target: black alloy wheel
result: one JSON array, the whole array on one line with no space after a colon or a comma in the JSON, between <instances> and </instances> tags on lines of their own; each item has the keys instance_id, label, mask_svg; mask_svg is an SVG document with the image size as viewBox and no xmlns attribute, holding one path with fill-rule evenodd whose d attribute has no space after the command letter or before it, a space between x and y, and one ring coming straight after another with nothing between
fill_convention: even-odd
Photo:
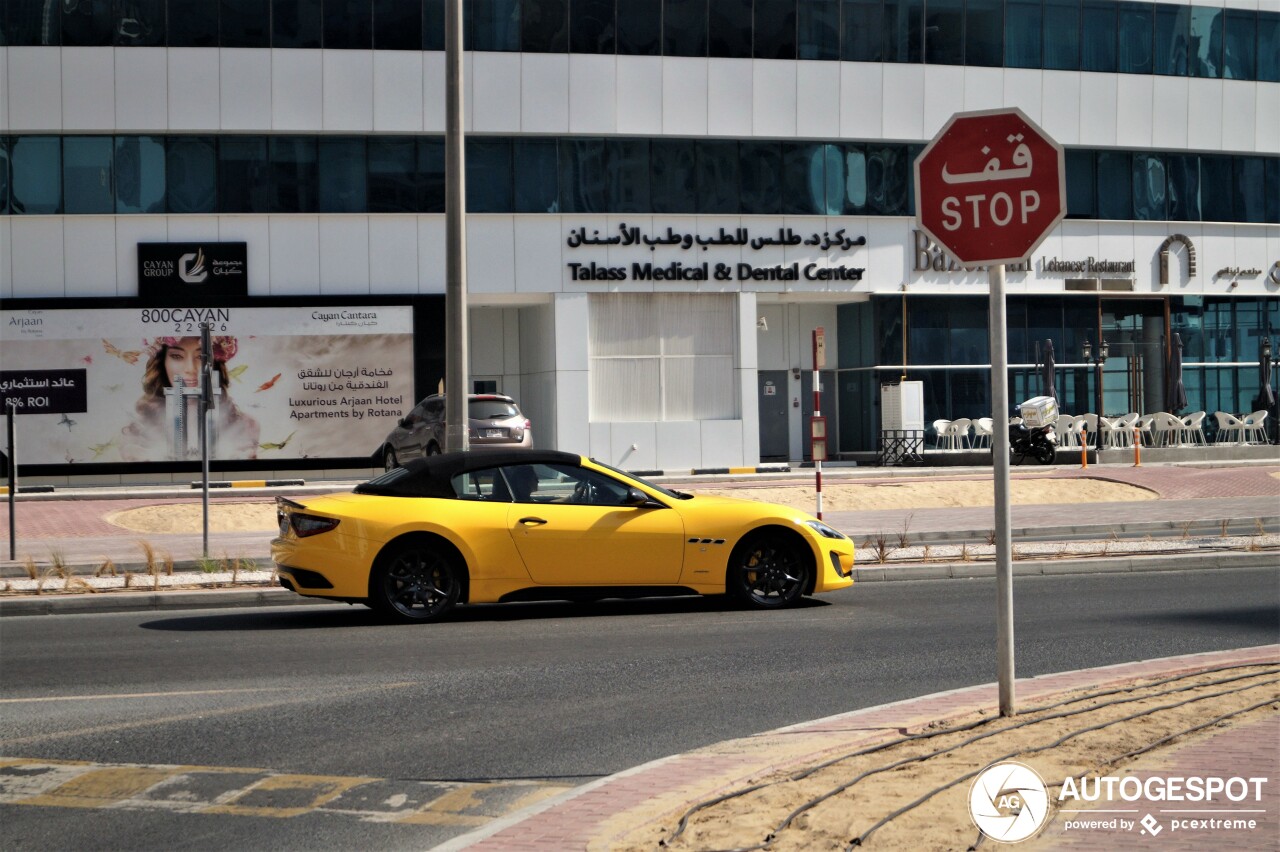
<instances>
[{"instance_id":1,"label":"black alloy wheel","mask_svg":"<svg viewBox=\"0 0 1280 852\"><path fill-rule=\"evenodd\" d=\"M391 447L387 447L384 451L383 462L385 471L390 472L400 465L395 451Z\"/></svg>"},{"instance_id":2,"label":"black alloy wheel","mask_svg":"<svg viewBox=\"0 0 1280 852\"><path fill-rule=\"evenodd\" d=\"M370 607L401 621L412 622L426 622L440 617L455 605L461 596L462 573L455 556L432 544L409 542L384 555L372 575L370 585Z\"/></svg>"},{"instance_id":3,"label":"black alloy wheel","mask_svg":"<svg viewBox=\"0 0 1280 852\"><path fill-rule=\"evenodd\" d=\"M1040 464L1052 464L1056 456L1056 449L1051 443L1045 442L1044 444L1036 446L1033 450L1034 456Z\"/></svg>"},{"instance_id":4,"label":"black alloy wheel","mask_svg":"<svg viewBox=\"0 0 1280 852\"><path fill-rule=\"evenodd\" d=\"M777 609L792 606L802 599L808 581L810 557L793 542L779 534L762 534L748 537L738 544L730 558L727 580L728 592L738 601L753 608L764 609Z\"/></svg>"}]
</instances>

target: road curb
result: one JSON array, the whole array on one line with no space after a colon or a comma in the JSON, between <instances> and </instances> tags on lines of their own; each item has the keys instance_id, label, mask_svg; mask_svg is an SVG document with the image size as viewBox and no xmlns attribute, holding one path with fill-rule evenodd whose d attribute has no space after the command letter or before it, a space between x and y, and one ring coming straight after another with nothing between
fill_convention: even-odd
<instances>
[{"instance_id":1,"label":"road curb","mask_svg":"<svg viewBox=\"0 0 1280 852\"><path fill-rule=\"evenodd\" d=\"M33 595L0 599L0 619L5 617L151 611L306 605L340 605L338 601L329 602L303 597L285 589L256 587L245 589L183 590L152 592L108 592L92 594L55 595Z\"/></svg>"}]
</instances>

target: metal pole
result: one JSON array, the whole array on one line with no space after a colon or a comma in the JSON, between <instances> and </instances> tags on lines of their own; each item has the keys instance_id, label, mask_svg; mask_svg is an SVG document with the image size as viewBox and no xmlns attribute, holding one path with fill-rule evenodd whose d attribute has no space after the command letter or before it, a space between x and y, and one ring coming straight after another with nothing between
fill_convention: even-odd
<instances>
[{"instance_id":1,"label":"metal pole","mask_svg":"<svg viewBox=\"0 0 1280 852\"><path fill-rule=\"evenodd\" d=\"M823 517L822 478L822 461L814 453L815 477L816 510L815 516L821 521ZM817 348L815 342L814 351L813 396L813 418L821 417L820 384L820 372L817 362ZM811 419L811 449L813 439L812 432L813 428Z\"/></svg>"},{"instance_id":2,"label":"metal pole","mask_svg":"<svg viewBox=\"0 0 1280 852\"><path fill-rule=\"evenodd\" d=\"M9 561L16 561L16 514L17 470L16 447L16 405L11 401L7 408L8 483L9 525Z\"/></svg>"},{"instance_id":3,"label":"metal pole","mask_svg":"<svg viewBox=\"0 0 1280 852\"><path fill-rule=\"evenodd\" d=\"M200 411L199 433L202 475L202 553L206 560L209 556L209 445L210 419L212 411L211 376L211 360L210 355L211 343L210 326L206 323L201 323L201 362L199 407Z\"/></svg>"},{"instance_id":4,"label":"metal pole","mask_svg":"<svg viewBox=\"0 0 1280 852\"><path fill-rule=\"evenodd\" d=\"M1095 389L1096 397L1097 425L1095 437L1096 452L1095 463L1101 464L1101 453L1103 449L1103 433L1102 422L1103 390L1102 386L1103 378L1103 362L1100 356L1095 359L1096 369L1096 385ZM1100 340L1100 348L1102 344Z\"/></svg>"},{"instance_id":5,"label":"metal pole","mask_svg":"<svg viewBox=\"0 0 1280 852\"><path fill-rule=\"evenodd\" d=\"M469 449L467 396L469 383L465 213L465 152L463 86L463 25L462 0L447 0L445 5L446 99L446 356L445 442L447 451L465 451Z\"/></svg>"},{"instance_id":6,"label":"metal pole","mask_svg":"<svg viewBox=\"0 0 1280 852\"><path fill-rule=\"evenodd\" d=\"M993 428L993 443L995 535L997 581L997 645L1000 712L1002 716L1016 716L1014 680L1014 639L1010 502L1010 460L1006 301L1005 296L1005 266L998 264L988 267L989 291L989 329L991 356L991 395L997 428Z\"/></svg>"}]
</instances>

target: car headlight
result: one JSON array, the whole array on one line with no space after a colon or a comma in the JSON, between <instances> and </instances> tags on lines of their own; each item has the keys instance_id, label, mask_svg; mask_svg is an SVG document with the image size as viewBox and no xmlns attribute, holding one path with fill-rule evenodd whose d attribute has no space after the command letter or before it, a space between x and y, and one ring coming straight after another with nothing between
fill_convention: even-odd
<instances>
[{"instance_id":1,"label":"car headlight","mask_svg":"<svg viewBox=\"0 0 1280 852\"><path fill-rule=\"evenodd\" d=\"M843 534L819 520L808 520L803 523L823 537L833 539L843 539L847 538Z\"/></svg>"}]
</instances>

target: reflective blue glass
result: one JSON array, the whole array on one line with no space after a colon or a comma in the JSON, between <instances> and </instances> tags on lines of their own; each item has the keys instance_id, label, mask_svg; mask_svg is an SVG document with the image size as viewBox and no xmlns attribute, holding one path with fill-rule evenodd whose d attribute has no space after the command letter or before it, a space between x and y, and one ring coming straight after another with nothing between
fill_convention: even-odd
<instances>
[{"instance_id":1,"label":"reflective blue glass","mask_svg":"<svg viewBox=\"0 0 1280 852\"><path fill-rule=\"evenodd\" d=\"M741 200L741 211L745 214L779 214L781 210L782 187L781 178L781 144L775 141L743 141L739 143Z\"/></svg>"},{"instance_id":2,"label":"reflective blue glass","mask_svg":"<svg viewBox=\"0 0 1280 852\"><path fill-rule=\"evenodd\" d=\"M166 15L166 0L114 0L113 43L119 46L165 46L167 38Z\"/></svg>"},{"instance_id":3,"label":"reflective blue glass","mask_svg":"<svg viewBox=\"0 0 1280 852\"><path fill-rule=\"evenodd\" d=\"M49 0L8 0L0 6L0 44L16 46L57 46L61 43L60 24L60 4Z\"/></svg>"},{"instance_id":4,"label":"reflective blue glass","mask_svg":"<svg viewBox=\"0 0 1280 852\"><path fill-rule=\"evenodd\" d=\"M842 213L846 215L857 215L866 212L868 205L867 159L863 145L847 142L844 146L843 173Z\"/></svg>"},{"instance_id":5,"label":"reflective blue glass","mask_svg":"<svg viewBox=\"0 0 1280 852\"><path fill-rule=\"evenodd\" d=\"M217 146L214 137L174 136L166 140L166 183L168 212L176 214L199 213L211 213L217 211Z\"/></svg>"},{"instance_id":6,"label":"reflective blue glass","mask_svg":"<svg viewBox=\"0 0 1280 852\"><path fill-rule=\"evenodd\" d=\"M367 151L368 165L367 191L369 213L390 213L417 212L422 210L423 174L420 168L420 150L418 140L411 137L380 136L369 138Z\"/></svg>"},{"instance_id":7,"label":"reflective blue glass","mask_svg":"<svg viewBox=\"0 0 1280 852\"><path fill-rule=\"evenodd\" d=\"M1224 76L1222 67L1224 18L1222 9L1194 5L1191 10L1190 23L1190 76L1212 78L1218 78Z\"/></svg>"},{"instance_id":8,"label":"reflective blue glass","mask_svg":"<svg viewBox=\"0 0 1280 852\"><path fill-rule=\"evenodd\" d=\"M1163 155L1136 153L1132 157L1133 203L1133 218L1140 220L1164 220L1168 218L1168 200L1166 166Z\"/></svg>"},{"instance_id":9,"label":"reflective blue glass","mask_svg":"<svg viewBox=\"0 0 1280 852\"><path fill-rule=\"evenodd\" d=\"M119 136L115 142L115 190L116 212L123 214L137 213L152 214L163 214L166 208L166 167L165 144L163 137L139 136Z\"/></svg>"},{"instance_id":10,"label":"reflective blue glass","mask_svg":"<svg viewBox=\"0 0 1280 852\"><path fill-rule=\"evenodd\" d=\"M1199 221L1201 217L1199 156L1194 154L1170 154L1165 156L1168 176L1168 219L1176 221Z\"/></svg>"},{"instance_id":11,"label":"reflective blue glass","mask_svg":"<svg viewBox=\"0 0 1280 852\"><path fill-rule=\"evenodd\" d=\"M840 59L840 0L808 0L808 2L800 2L797 7L798 55L801 60L831 61Z\"/></svg>"},{"instance_id":12,"label":"reflective blue glass","mask_svg":"<svg viewBox=\"0 0 1280 852\"><path fill-rule=\"evenodd\" d=\"M824 146L816 143L798 142L783 142L782 147L783 168L782 211L784 215L810 215L821 214L825 208L826 184Z\"/></svg>"},{"instance_id":13,"label":"reflective blue glass","mask_svg":"<svg viewBox=\"0 0 1280 852\"><path fill-rule=\"evenodd\" d=\"M1264 184L1262 194L1266 204L1264 217L1264 221L1274 224L1280 224L1280 158L1273 158L1266 159ZM1280 330L1280 325L1276 325L1277 329Z\"/></svg>"},{"instance_id":14,"label":"reflective blue glass","mask_svg":"<svg viewBox=\"0 0 1280 852\"><path fill-rule=\"evenodd\" d=\"M103 46L112 44L112 0L62 0L62 45L67 46Z\"/></svg>"},{"instance_id":15,"label":"reflective blue glass","mask_svg":"<svg viewBox=\"0 0 1280 852\"><path fill-rule=\"evenodd\" d=\"M271 190L270 211L276 213L309 213L318 211L318 154L316 137L272 136L269 147L271 164Z\"/></svg>"},{"instance_id":16,"label":"reflective blue glass","mask_svg":"<svg viewBox=\"0 0 1280 852\"><path fill-rule=\"evenodd\" d=\"M1280 82L1280 12L1261 11L1258 15L1258 34L1256 55L1258 60L1257 77L1258 81Z\"/></svg>"},{"instance_id":17,"label":"reflective blue glass","mask_svg":"<svg viewBox=\"0 0 1280 852\"><path fill-rule=\"evenodd\" d=\"M738 143L733 141L701 140L696 143L695 148L697 175L697 193L696 208L700 213L721 214L737 214L740 210L740 176Z\"/></svg>"},{"instance_id":18,"label":"reflective blue glass","mask_svg":"<svg viewBox=\"0 0 1280 852\"><path fill-rule=\"evenodd\" d=\"M912 164L908 159L906 147L898 145L882 145L868 144L867 149L866 170L868 209L874 215L905 215L909 209L909 174Z\"/></svg>"},{"instance_id":19,"label":"reflective blue glass","mask_svg":"<svg viewBox=\"0 0 1280 852\"><path fill-rule=\"evenodd\" d=\"M1216 155L1200 155L1201 208L1203 221L1229 222L1236 221L1235 194L1230 189L1233 185L1233 166L1231 157Z\"/></svg>"},{"instance_id":20,"label":"reflective blue glass","mask_svg":"<svg viewBox=\"0 0 1280 852\"><path fill-rule=\"evenodd\" d=\"M63 139L63 181L64 211L68 214L114 213L114 151L111 137L85 136L71 136Z\"/></svg>"},{"instance_id":21,"label":"reflective blue glass","mask_svg":"<svg viewBox=\"0 0 1280 852\"><path fill-rule=\"evenodd\" d=\"M1004 62L1006 67L1040 69L1042 62L1042 0L1008 0L1005 19Z\"/></svg>"},{"instance_id":22,"label":"reflective blue glass","mask_svg":"<svg viewBox=\"0 0 1280 852\"><path fill-rule=\"evenodd\" d=\"M597 138L560 139L559 163L560 171L559 187L562 213L594 213L607 211L607 161L605 140Z\"/></svg>"},{"instance_id":23,"label":"reflective blue glass","mask_svg":"<svg viewBox=\"0 0 1280 852\"><path fill-rule=\"evenodd\" d=\"M1115 0L1083 0L1081 12L1082 29L1081 42L1082 47L1080 71L1114 73L1117 69L1117 52L1118 18Z\"/></svg>"},{"instance_id":24,"label":"reflective blue glass","mask_svg":"<svg viewBox=\"0 0 1280 852\"><path fill-rule=\"evenodd\" d=\"M883 12L886 39L884 61L904 63L919 63L923 61L923 32L924 0L886 0Z\"/></svg>"},{"instance_id":25,"label":"reflective blue glass","mask_svg":"<svg viewBox=\"0 0 1280 852\"><path fill-rule=\"evenodd\" d=\"M1260 223L1266 221L1267 200L1263 194L1266 183L1265 161L1259 157L1234 157L1234 163L1236 194L1236 221L1254 223Z\"/></svg>"},{"instance_id":26,"label":"reflective blue glass","mask_svg":"<svg viewBox=\"0 0 1280 852\"><path fill-rule=\"evenodd\" d=\"M821 210L825 215L834 216L842 215L844 206L845 181L846 182L844 149L842 145L832 144L824 144L823 149L824 171L824 191Z\"/></svg>"},{"instance_id":27,"label":"reflective blue glass","mask_svg":"<svg viewBox=\"0 0 1280 852\"><path fill-rule=\"evenodd\" d=\"M709 36L709 55L713 57L742 58L750 58L752 50L752 0L709 0L708 6Z\"/></svg>"},{"instance_id":28,"label":"reflective blue glass","mask_svg":"<svg viewBox=\"0 0 1280 852\"><path fill-rule=\"evenodd\" d=\"M22 215L58 214L62 212L62 193L61 138L54 136L23 136L12 138L10 144L10 157L12 173L11 186L11 213Z\"/></svg>"},{"instance_id":29,"label":"reflective blue glass","mask_svg":"<svg viewBox=\"0 0 1280 852\"><path fill-rule=\"evenodd\" d=\"M1129 152L1111 151L1102 151L1097 156L1097 214L1100 219L1124 220L1133 218L1132 164Z\"/></svg>"},{"instance_id":30,"label":"reflective blue glass","mask_svg":"<svg viewBox=\"0 0 1280 852\"><path fill-rule=\"evenodd\" d=\"M513 176L511 139L507 138L471 138L466 145L466 202L468 212L483 213L508 212L512 209Z\"/></svg>"},{"instance_id":31,"label":"reflective blue glass","mask_svg":"<svg viewBox=\"0 0 1280 852\"><path fill-rule=\"evenodd\" d=\"M316 49L322 47L322 8L320 3L315 0L271 0L272 18L272 46L278 48Z\"/></svg>"},{"instance_id":32,"label":"reflective blue glass","mask_svg":"<svg viewBox=\"0 0 1280 852\"><path fill-rule=\"evenodd\" d=\"M882 0L842 0L842 59L846 61L880 62L885 60L885 18Z\"/></svg>"},{"instance_id":33,"label":"reflective blue glass","mask_svg":"<svg viewBox=\"0 0 1280 852\"><path fill-rule=\"evenodd\" d=\"M1153 70L1154 23L1154 6L1147 2L1121 2L1118 11L1119 34L1118 51L1118 70L1122 73L1151 74Z\"/></svg>"},{"instance_id":34,"label":"reflective blue glass","mask_svg":"<svg viewBox=\"0 0 1280 852\"><path fill-rule=\"evenodd\" d=\"M444 34L445 26L444 19L445 15L444 6L445 0L422 0L422 32L423 50L430 51L443 51L445 39Z\"/></svg>"},{"instance_id":35,"label":"reflective blue glass","mask_svg":"<svg viewBox=\"0 0 1280 852\"><path fill-rule=\"evenodd\" d=\"M559 213L557 143L553 140L519 139L514 142L514 213Z\"/></svg>"},{"instance_id":36,"label":"reflective blue glass","mask_svg":"<svg viewBox=\"0 0 1280 852\"><path fill-rule=\"evenodd\" d=\"M1004 44L1004 0L968 0L966 9L964 58L966 66L999 67L1003 64Z\"/></svg>"},{"instance_id":37,"label":"reflective blue glass","mask_svg":"<svg viewBox=\"0 0 1280 852\"><path fill-rule=\"evenodd\" d=\"M420 3L406 3L401 0L373 0L373 27L374 49L381 50L406 50L415 51L422 50L422 9Z\"/></svg>"},{"instance_id":38,"label":"reflective blue glass","mask_svg":"<svg viewBox=\"0 0 1280 852\"><path fill-rule=\"evenodd\" d=\"M324 28L324 46L329 49L359 49L368 50L372 48L372 32L373 28L371 0L324 0L323 8Z\"/></svg>"},{"instance_id":39,"label":"reflective blue glass","mask_svg":"<svg viewBox=\"0 0 1280 852\"><path fill-rule=\"evenodd\" d=\"M441 213L445 212L446 200L446 169L445 165L446 147L443 137L420 137L418 141L418 177L420 182L421 192L418 209L422 212Z\"/></svg>"},{"instance_id":40,"label":"reflective blue glass","mask_svg":"<svg viewBox=\"0 0 1280 852\"><path fill-rule=\"evenodd\" d=\"M694 141L684 139L653 139L651 143L651 195L654 213L696 213L695 204L697 182Z\"/></svg>"},{"instance_id":41,"label":"reflective blue glass","mask_svg":"<svg viewBox=\"0 0 1280 852\"><path fill-rule=\"evenodd\" d=\"M269 163L266 138L253 136L221 138L218 145L218 212L231 213L269 213L270 197Z\"/></svg>"},{"instance_id":42,"label":"reflective blue glass","mask_svg":"<svg viewBox=\"0 0 1280 852\"><path fill-rule=\"evenodd\" d=\"M270 5L260 0L220 0L220 37L219 46L224 47L270 47Z\"/></svg>"},{"instance_id":43,"label":"reflective blue glass","mask_svg":"<svg viewBox=\"0 0 1280 852\"><path fill-rule=\"evenodd\" d=\"M1239 9L1227 9L1225 13L1224 66L1224 77L1228 79L1245 80L1254 80L1257 75L1257 58L1256 54L1258 17L1256 12Z\"/></svg>"},{"instance_id":44,"label":"reflective blue glass","mask_svg":"<svg viewBox=\"0 0 1280 852\"><path fill-rule=\"evenodd\" d=\"M708 0L663 0L663 54L669 56L703 57L707 55L708 32L707 27Z\"/></svg>"},{"instance_id":45,"label":"reflective blue glass","mask_svg":"<svg viewBox=\"0 0 1280 852\"><path fill-rule=\"evenodd\" d=\"M472 18L470 27L473 34L472 50L503 52L518 52L521 48L521 24L520 3L516 0L473 0L473 5L468 6Z\"/></svg>"},{"instance_id":46,"label":"reflective blue glass","mask_svg":"<svg viewBox=\"0 0 1280 852\"><path fill-rule=\"evenodd\" d=\"M218 47L219 31L219 0L168 0L168 42L170 47Z\"/></svg>"},{"instance_id":47,"label":"reflective blue glass","mask_svg":"<svg viewBox=\"0 0 1280 852\"><path fill-rule=\"evenodd\" d=\"M7 137L0 136L0 215L9 214L9 189L10 173L9 150L9 141Z\"/></svg>"},{"instance_id":48,"label":"reflective blue glass","mask_svg":"<svg viewBox=\"0 0 1280 852\"><path fill-rule=\"evenodd\" d=\"M629 55L660 55L662 46L662 0L624 0L618 4L616 11L618 28L618 53Z\"/></svg>"},{"instance_id":49,"label":"reflective blue glass","mask_svg":"<svg viewBox=\"0 0 1280 852\"><path fill-rule=\"evenodd\" d=\"M607 176L608 184L607 194L610 211L616 213L646 213L652 211L650 187L650 152L649 139L617 139L607 141L608 172Z\"/></svg>"},{"instance_id":50,"label":"reflective blue glass","mask_svg":"<svg viewBox=\"0 0 1280 852\"><path fill-rule=\"evenodd\" d=\"M1044 68L1051 70L1080 70L1080 43L1081 11L1080 0L1044 0L1043 12L1044 20L1044 33L1048 34L1043 41Z\"/></svg>"},{"instance_id":51,"label":"reflective blue glass","mask_svg":"<svg viewBox=\"0 0 1280 852\"><path fill-rule=\"evenodd\" d=\"M614 54L616 49L616 33L615 0L570 0L570 52L592 54Z\"/></svg>"},{"instance_id":52,"label":"reflective blue glass","mask_svg":"<svg viewBox=\"0 0 1280 852\"><path fill-rule=\"evenodd\" d=\"M323 213L364 213L368 208L366 181L367 175L366 140L362 137L319 137L318 151L319 211Z\"/></svg>"},{"instance_id":53,"label":"reflective blue glass","mask_svg":"<svg viewBox=\"0 0 1280 852\"><path fill-rule=\"evenodd\" d=\"M965 4L964 0L929 0L925 8L925 62L931 64L964 65L964 16Z\"/></svg>"},{"instance_id":54,"label":"reflective blue glass","mask_svg":"<svg viewBox=\"0 0 1280 852\"><path fill-rule=\"evenodd\" d=\"M766 59L795 59L797 55L797 31L796 0L755 0L754 39L753 54L755 58Z\"/></svg>"},{"instance_id":55,"label":"reflective blue glass","mask_svg":"<svg viewBox=\"0 0 1280 852\"><path fill-rule=\"evenodd\" d=\"M1155 9L1154 72L1162 75L1185 76L1188 72L1188 62L1190 27L1190 7L1165 4L1156 4Z\"/></svg>"},{"instance_id":56,"label":"reflective blue glass","mask_svg":"<svg viewBox=\"0 0 1280 852\"><path fill-rule=\"evenodd\" d=\"M568 0L523 0L521 8L521 50L531 52L564 53L568 48Z\"/></svg>"},{"instance_id":57,"label":"reflective blue glass","mask_svg":"<svg viewBox=\"0 0 1280 852\"><path fill-rule=\"evenodd\" d=\"M1065 159L1068 206L1067 218L1095 218L1097 213L1096 190L1096 160L1095 153L1087 150L1069 149L1066 153Z\"/></svg>"}]
</instances>

